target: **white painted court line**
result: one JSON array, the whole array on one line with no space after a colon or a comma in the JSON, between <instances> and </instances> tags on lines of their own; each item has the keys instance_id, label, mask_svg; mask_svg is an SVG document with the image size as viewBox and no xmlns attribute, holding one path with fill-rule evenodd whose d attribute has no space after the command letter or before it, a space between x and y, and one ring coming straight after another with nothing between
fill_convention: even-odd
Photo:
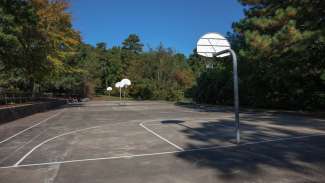
<instances>
[{"instance_id":1,"label":"white painted court line","mask_svg":"<svg viewBox=\"0 0 325 183\"><path fill-rule=\"evenodd\" d=\"M44 132L40 133L34 137L24 144L19 147L13 151L11 151L9 155L3 158L0 162L0 164L7 160L8 159L12 156L14 155L14 153L25 147L25 146L33 141L46 132L47 131L42 131Z\"/></svg>"},{"instance_id":2,"label":"white painted court line","mask_svg":"<svg viewBox=\"0 0 325 183\"><path fill-rule=\"evenodd\" d=\"M101 125L99 126L95 126L87 128L76 130L61 134L54 137L48 139L44 141L37 145L24 155L21 159L16 162L14 166L17 166L23 161L34 151L43 145L51 141L60 137L76 133L83 131L84 131L97 128L104 126L106 125Z\"/></svg>"},{"instance_id":3,"label":"white painted court line","mask_svg":"<svg viewBox=\"0 0 325 183\"><path fill-rule=\"evenodd\" d=\"M325 134L317 134L313 135L308 135L304 136L292 137L278 139L261 141L257 142L252 142L243 144L239 144L239 145L235 144L224 146L216 146L203 148L199 148L184 150L168 151L164 152L152 153L144 154L130 155L122 156L106 157L98 158L80 159L63 161L49 162L44 163L26 164L16 166L12 166L0 167L0 169L16 168L23 167L29 167L47 165L63 164L80 162L95 161L104 160L125 159L135 158L137 157L156 156L169 154L182 153L186 153L191 152L208 150L221 149L229 148L234 147L241 147L251 145L267 143L276 142L298 139L303 139L313 137L321 136L325 136Z\"/></svg>"},{"instance_id":4,"label":"white painted court line","mask_svg":"<svg viewBox=\"0 0 325 183\"><path fill-rule=\"evenodd\" d=\"M9 137L4 140L0 141L0 145L1 144L21 134L37 126L41 125L41 124L46 122L51 119L57 116L62 113L63 113L64 109L63 110L63 111L58 112L55 114L45 119L40 122L25 129Z\"/></svg>"},{"instance_id":5,"label":"white painted court line","mask_svg":"<svg viewBox=\"0 0 325 183\"><path fill-rule=\"evenodd\" d=\"M130 155L121 156L111 157L96 158L82 159L73 160L61 161L52 162L42 163L30 164L26 164L15 166L0 167L0 169L11 168L28 167L33 166L48 165L63 164L67 163L84 162L91 161L106 160L121 159L125 159L137 157L153 156L158 155L169 154L174 153L181 152L183 151L171 151L155 153L146 154Z\"/></svg>"},{"instance_id":6,"label":"white painted court line","mask_svg":"<svg viewBox=\"0 0 325 183\"><path fill-rule=\"evenodd\" d=\"M98 128L108 126L128 125L130 125L127 123L117 123L113 124L99 125L86 128L75 130L61 134L45 140L37 145L28 152L19 160L12 166L17 166L23 161L32 153L37 149L43 145L58 138L68 135L84 131ZM133 121L130 122L140 122L137 120Z\"/></svg>"},{"instance_id":7,"label":"white painted court line","mask_svg":"<svg viewBox=\"0 0 325 183\"><path fill-rule=\"evenodd\" d=\"M214 120L225 119L234 120L230 117L226 117L224 118L203 118L195 119L191 118L190 120L187 119L183 122L194 123L204 123L200 121L206 120ZM234 123L233 125L231 125L217 124L220 122L216 121L214 122L208 122L210 123L214 126L219 126L232 129L236 130L235 129ZM159 120L157 121L149 121L146 124L147 128L149 126L156 126L163 125L160 123L149 123L152 122L160 122ZM193 133L197 134L203 137L207 137L207 135L194 129L190 128L188 129L194 132ZM260 136L259 138L263 140L268 140L273 137L271 135L270 138L266 138L261 135L257 134L254 134ZM247 129L245 130L250 130L251 127L243 127L242 125L241 130ZM269 126L281 128L283 126L275 125L271 125ZM322 133L325 131L318 131L318 133ZM251 123L251 124L256 126L258 124ZM182 127L187 128L189 127L186 127L181 125ZM183 120L181 119L174 119L177 120ZM199 121L201 122L197 122L197 120L201 120ZM175 124L170 124L173 125L177 125ZM260 126L262 126L261 124ZM266 124L265 126L267 126ZM243 134L243 131L242 132Z\"/></svg>"},{"instance_id":8,"label":"white painted court line","mask_svg":"<svg viewBox=\"0 0 325 183\"><path fill-rule=\"evenodd\" d=\"M127 123L115 123L117 124L100 125L82 129L72 131L62 134L56 136L46 140L37 145L32 149L28 152L19 160L12 166L16 167L19 166L20 163L24 161L27 157L37 149L43 145L47 143L60 137L80 132L105 126L111 126L118 125L122 124L123 125ZM181 147L163 137L155 132L144 125L144 123L149 122L153 122L162 121L160 120L148 120L139 124L140 126L149 132L166 142L181 151L183 151L185 150ZM221 126L229 128L234 128L231 126L219 124L215 124L213 125ZM61 112L60 112L44 120L48 120L54 117L60 113L63 113ZM203 118L205 119L200 118L200 120L204 120L217 119L215 118ZM16 136L29 129L26 129L20 132L15 135ZM179 118L176 120L186 120L189 118ZM44 121L43 119L43 121L35 125L38 125L46 121ZM263 140L268 141L267 139L262 138ZM30 130L33 126L29 128ZM137 122L137 120L133 121L136 122ZM194 121L193 119L190 121ZM14 137L13 135L12 138Z\"/></svg>"},{"instance_id":9,"label":"white painted court line","mask_svg":"<svg viewBox=\"0 0 325 183\"><path fill-rule=\"evenodd\" d=\"M11 167L17 167L21 166L20 163L24 161L31 153L43 145L51 141L60 137L83 131L84 131L101 127L106 126L120 125L120 123L118 123L116 124L100 125L87 128L83 129L76 130L72 131L62 134L56 136L46 140L42 142L36 146L31 150L27 153L18 161ZM148 120L139 124L140 126L149 132L173 146L179 150L179 151L176 152L181 152L188 151L190 150L185 150L179 146L175 144L163 137L158 134L144 125L144 123L148 122L161 121L159 120ZM263 141L255 142L251 143L241 144L242 145L247 145L252 144L269 142L285 140L300 138L303 137L301 138L311 137L309 136L298 136L300 137L282 138L274 140L269 140L263 139ZM230 126L218 124L214 124L217 125L218 125L230 128L232 127ZM179 118L179 120L187 120L184 118ZM202 120L207 120L211 118L206 118ZM230 147L236 146L238 145L230 145ZM207 148L204 148L199 148L200 151L200 149L203 150ZM216 146L219 148L225 146ZM139 120L136 120L132 122L136 122ZM121 123L123 125L127 123ZM315 135L317 136L323 136L321 135ZM217 147L212 147L212 148L216 148ZM214 119L216 118L212 118L210 119ZM314 135L310 135L313 136L315 136ZM210 148L208 148L208 149L212 149Z\"/></svg>"},{"instance_id":10,"label":"white painted court line","mask_svg":"<svg viewBox=\"0 0 325 183\"><path fill-rule=\"evenodd\" d=\"M184 149L177 145L171 142L165 138L161 136L155 132L148 128L143 124L144 122L140 123L139 125L149 132L156 136L162 140L175 147L176 148L181 151L184 151Z\"/></svg>"}]
</instances>

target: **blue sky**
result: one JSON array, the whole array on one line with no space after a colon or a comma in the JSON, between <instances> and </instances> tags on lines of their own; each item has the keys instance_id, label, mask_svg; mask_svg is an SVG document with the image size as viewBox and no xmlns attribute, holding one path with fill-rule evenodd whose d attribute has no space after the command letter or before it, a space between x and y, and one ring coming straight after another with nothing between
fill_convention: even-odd
<instances>
[{"instance_id":1,"label":"blue sky","mask_svg":"<svg viewBox=\"0 0 325 183\"><path fill-rule=\"evenodd\" d=\"M131 33L135 33L139 35L143 44L147 47L149 46L155 48L162 42L166 47L170 47L187 55L191 53L196 44L200 36L207 32L218 32L224 35L231 30L232 22L237 21L243 17L243 8L237 0L70 0L71 4L70 12L73 14L73 26L80 31L84 42L94 45L98 42L106 42L109 47L120 45L123 40Z\"/></svg>"}]
</instances>

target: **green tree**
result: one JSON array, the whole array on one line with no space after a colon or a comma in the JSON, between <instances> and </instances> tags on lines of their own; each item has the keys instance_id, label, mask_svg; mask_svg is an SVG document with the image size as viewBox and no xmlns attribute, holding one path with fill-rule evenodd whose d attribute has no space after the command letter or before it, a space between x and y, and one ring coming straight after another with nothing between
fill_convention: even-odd
<instances>
[{"instance_id":1,"label":"green tree","mask_svg":"<svg viewBox=\"0 0 325 183\"><path fill-rule=\"evenodd\" d=\"M27 88L30 91L40 90L40 86L54 79L56 74L60 72L68 72L72 70L67 63L73 56L75 52L75 48L79 43L79 33L72 29L70 14L65 11L69 4L65 1L32 0L28 1L20 0L4 0L0 2L0 12L1 16L0 27L0 67L8 73L6 77L14 76L19 79L17 86L21 89ZM25 86L20 86L24 83Z\"/></svg>"},{"instance_id":2,"label":"green tree","mask_svg":"<svg viewBox=\"0 0 325 183\"><path fill-rule=\"evenodd\" d=\"M78 31L74 30L72 26L71 15L67 10L69 7L69 3L65 0L31 0L33 7L35 7L37 14L39 18L38 23L38 30L46 37L47 49L46 58L49 64L48 65L50 73L55 74L62 72L70 72L72 68L68 67L67 62L72 59L80 43L80 36ZM49 75L52 77L54 75Z\"/></svg>"},{"instance_id":3,"label":"green tree","mask_svg":"<svg viewBox=\"0 0 325 183\"><path fill-rule=\"evenodd\" d=\"M130 52L138 54L142 52L143 50L143 45L140 41L140 39L138 35L134 34L130 34L127 39L124 40L122 44L123 45L122 48L124 50L130 51Z\"/></svg>"},{"instance_id":4,"label":"green tree","mask_svg":"<svg viewBox=\"0 0 325 183\"><path fill-rule=\"evenodd\" d=\"M240 72L246 71L242 80L240 88L244 89L246 95L241 98L252 104L259 106L301 109L305 109L319 107L324 99L318 93L325 90L321 77L325 69L325 25L324 21L325 13L323 9L325 6L324 1L320 0L313 1L309 0L302 1L298 0L283 1L241 0L242 4L246 6L245 18L234 24L234 29L238 37L239 45L241 45L238 49L242 69ZM246 74L248 69L251 74Z\"/></svg>"},{"instance_id":5,"label":"green tree","mask_svg":"<svg viewBox=\"0 0 325 183\"><path fill-rule=\"evenodd\" d=\"M97 56L100 66L100 72L102 83L100 87L106 89L108 86L109 72L108 67L109 69L108 51L106 45L106 43L101 42L96 44L96 52Z\"/></svg>"},{"instance_id":6,"label":"green tree","mask_svg":"<svg viewBox=\"0 0 325 183\"><path fill-rule=\"evenodd\" d=\"M0 44L0 59L2 66L3 70L12 68L18 66L22 65L22 61L24 50L24 45L28 40L27 33L36 31L37 17L34 11L32 6L26 2L18 0L4 0L0 2Z\"/></svg>"},{"instance_id":7,"label":"green tree","mask_svg":"<svg viewBox=\"0 0 325 183\"><path fill-rule=\"evenodd\" d=\"M197 53L196 49L194 49L192 54L189 57L188 62L191 69L197 78L198 77L199 77L202 72L206 69L206 59L197 54Z\"/></svg>"},{"instance_id":8,"label":"green tree","mask_svg":"<svg viewBox=\"0 0 325 183\"><path fill-rule=\"evenodd\" d=\"M14 75L9 72L14 72L16 76L20 75L27 85L29 90L33 90L35 81L37 80L41 80L47 70L46 65L47 64L46 59L48 51L45 37L38 28L39 18L35 9L29 1L13 0L4 0L0 2L0 12L1 16L0 27L0 60L2 69L5 73L9 73L8 76Z\"/></svg>"},{"instance_id":9,"label":"green tree","mask_svg":"<svg viewBox=\"0 0 325 183\"><path fill-rule=\"evenodd\" d=\"M185 90L192 86L192 83L194 79L192 71L188 65L186 57L182 54L176 53L170 48L165 48L161 43L156 49L152 49L148 52L140 54L137 59L133 61L130 67L130 79L134 81L134 85L131 90L131 95L136 98L149 99L174 100L179 100L183 98Z\"/></svg>"},{"instance_id":10,"label":"green tree","mask_svg":"<svg viewBox=\"0 0 325 183\"><path fill-rule=\"evenodd\" d=\"M227 68L221 65L218 65L218 66L212 69L207 70L201 74L197 81L197 86L195 86L194 97L194 101L199 102L197 103L219 104L228 104L226 105L232 104L233 100L233 91L232 87L233 85L231 77L232 75Z\"/></svg>"},{"instance_id":11,"label":"green tree","mask_svg":"<svg viewBox=\"0 0 325 183\"><path fill-rule=\"evenodd\" d=\"M136 64L134 60L138 60L140 54L143 50L143 45L140 40L140 38L138 35L134 34L130 34L122 43L121 57L122 65L122 69L123 77L129 77L129 73L133 71L128 70L132 67L134 67L132 65Z\"/></svg>"},{"instance_id":12,"label":"green tree","mask_svg":"<svg viewBox=\"0 0 325 183\"><path fill-rule=\"evenodd\" d=\"M108 50L108 58L107 73L107 77L108 85L113 86L115 85L115 83L121 80L123 76L122 57L122 52L120 47L112 47L112 48Z\"/></svg>"},{"instance_id":13,"label":"green tree","mask_svg":"<svg viewBox=\"0 0 325 183\"><path fill-rule=\"evenodd\" d=\"M81 44L79 48L77 53L74 59L74 63L73 67L75 68L75 72L71 72L68 76L70 76L74 82L75 83L71 83L73 88L69 88L70 92L82 94L84 96L88 97L92 97L95 93L95 88L101 84L101 72L97 72L101 70L101 63L99 59L96 51L98 51L93 46L85 44ZM66 78L66 74L62 74L62 78ZM69 84L67 85L60 85L63 86L69 86ZM68 82L71 80L67 80Z\"/></svg>"}]
</instances>

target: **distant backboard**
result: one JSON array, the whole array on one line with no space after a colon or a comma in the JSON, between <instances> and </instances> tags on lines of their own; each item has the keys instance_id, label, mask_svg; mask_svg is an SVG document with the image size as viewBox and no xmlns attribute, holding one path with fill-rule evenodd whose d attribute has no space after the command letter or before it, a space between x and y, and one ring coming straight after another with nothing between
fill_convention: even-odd
<instances>
[{"instance_id":1,"label":"distant backboard","mask_svg":"<svg viewBox=\"0 0 325 183\"><path fill-rule=\"evenodd\" d=\"M197 53L202 56L207 57L215 57L213 56L222 57L228 56L231 54L227 53L226 53L218 55L218 53L230 49L230 45L226 38L217 33L208 33L206 34L200 38L197 44Z\"/></svg>"},{"instance_id":2,"label":"distant backboard","mask_svg":"<svg viewBox=\"0 0 325 183\"><path fill-rule=\"evenodd\" d=\"M124 86L130 86L131 85L131 81L130 80L125 78L126 79L122 79L121 82L121 84L122 82Z\"/></svg>"},{"instance_id":3,"label":"distant backboard","mask_svg":"<svg viewBox=\"0 0 325 183\"><path fill-rule=\"evenodd\" d=\"M123 88L124 86L124 84L120 82L117 82L115 85L116 88Z\"/></svg>"}]
</instances>

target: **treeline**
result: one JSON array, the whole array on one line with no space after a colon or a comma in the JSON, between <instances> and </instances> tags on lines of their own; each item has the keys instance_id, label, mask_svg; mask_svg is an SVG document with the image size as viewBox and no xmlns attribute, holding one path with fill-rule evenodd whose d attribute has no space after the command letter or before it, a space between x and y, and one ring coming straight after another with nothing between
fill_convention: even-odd
<instances>
[{"instance_id":1,"label":"treeline","mask_svg":"<svg viewBox=\"0 0 325 183\"><path fill-rule=\"evenodd\" d=\"M65 0L0 0L0 88L12 91L27 91L33 93L51 92L72 95L92 96L96 94L103 94L107 86L112 86L123 78L129 78L133 83L129 91L129 95L137 99L148 99L179 100L188 97L199 103L222 104L231 105L233 100L232 64L230 58L216 59L208 59L198 56L195 52L188 57L162 45L145 51L139 37L135 34L130 35L118 46L109 47L104 43L99 43L94 46L83 43L78 31L73 29L71 21L71 15L66 11L69 5ZM325 15L324 11L325 1L319 0L291 0L284 1L258 0L239 0L245 7L245 18L233 24L233 32L226 35L238 55L239 67L240 102L244 106L256 107L297 109L318 109L325 108Z\"/></svg>"},{"instance_id":2,"label":"treeline","mask_svg":"<svg viewBox=\"0 0 325 183\"><path fill-rule=\"evenodd\" d=\"M238 54L239 58L240 100L242 105L269 108L304 109L325 109L325 10L325 1L321 0L288 0L282 1L260 0L239 0L245 7L245 17L241 20L233 24L234 33L227 35L233 47ZM196 101L207 103L231 104L233 100L232 78L231 71L231 61L221 61L214 68L204 73L199 77L196 91L194 97Z\"/></svg>"},{"instance_id":3,"label":"treeline","mask_svg":"<svg viewBox=\"0 0 325 183\"><path fill-rule=\"evenodd\" d=\"M114 84L124 78L128 78L132 81L132 85L128 91L130 96L136 99L142 99L177 100L181 100L184 96L187 89L191 87L194 79L193 73L186 61L186 57L182 54L176 53L171 49L165 48L162 44L157 48L144 52L140 39L137 35L132 34L125 39L120 47L116 46L108 49L105 43L99 43L94 47L90 45L81 44L75 57L74 66L82 71L80 74L72 73L64 76L55 83L56 87L51 89L53 91L57 89L64 91L77 92L75 91L83 92L85 95L92 96L96 94L105 94L106 88L111 85L114 89ZM118 95L118 91L116 88L112 93Z\"/></svg>"},{"instance_id":4,"label":"treeline","mask_svg":"<svg viewBox=\"0 0 325 183\"><path fill-rule=\"evenodd\" d=\"M176 53L171 48L165 48L162 44L154 49L144 52L140 39L137 35L133 34L126 38L121 45L108 48L105 43L98 43L95 47L82 42L79 32L72 28L71 15L67 12L68 2L63 0L0 0L0 67L1 71L0 78L0 85L3 90L20 92L21 91L35 93L64 93L68 95L80 95L88 98L98 93L103 93L108 86L112 86L123 78L130 78L133 84L129 91L131 96L138 99L180 100L184 95L184 91L191 86L194 79L193 74L187 63L185 55Z\"/></svg>"}]
</instances>

